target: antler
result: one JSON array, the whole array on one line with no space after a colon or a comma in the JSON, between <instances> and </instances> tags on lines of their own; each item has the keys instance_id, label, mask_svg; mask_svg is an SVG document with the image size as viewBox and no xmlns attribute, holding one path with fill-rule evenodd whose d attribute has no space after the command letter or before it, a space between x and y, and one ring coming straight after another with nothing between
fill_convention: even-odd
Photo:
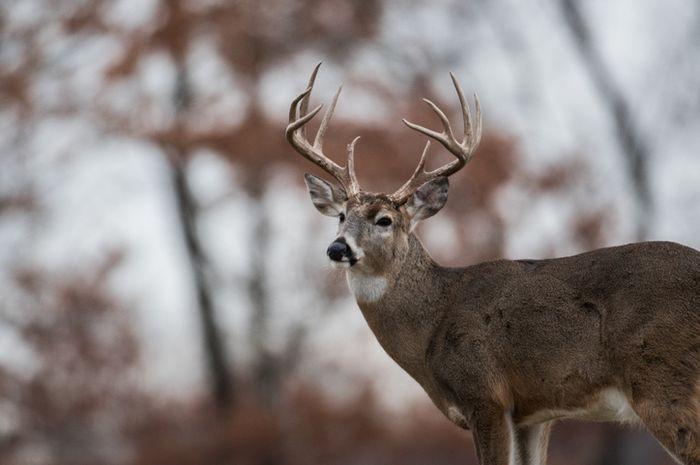
<instances>
[{"instance_id":1,"label":"antler","mask_svg":"<svg viewBox=\"0 0 700 465\"><path fill-rule=\"evenodd\" d=\"M472 157L481 137L482 124L480 103L477 95L475 93L476 121L476 128L473 132L469 105L454 75L449 73L459 98L463 115L464 133L464 138L461 143L456 140L448 119L438 106L428 99L423 99L438 116L443 126L443 131L439 133L415 124L403 119L404 123L410 128L438 141L448 150L458 158L437 169L428 172L424 171L425 162L430 145L430 140L426 144L417 167L409 180L394 193L389 196L396 206L405 203L415 190L426 182L441 176L449 176L462 169Z\"/></svg>"},{"instance_id":2,"label":"antler","mask_svg":"<svg viewBox=\"0 0 700 465\"><path fill-rule=\"evenodd\" d=\"M323 117L312 145L306 137L306 125L321 109L323 105L319 106L307 113L311 93L321 62L314 69L308 82L307 89L292 101L289 114L289 123L285 132L287 141L293 146L296 151L335 178L341 185L349 198L361 191L354 170L354 148L359 136L354 139L347 147L347 163L345 167L340 166L324 155L322 150L323 138L335 108L342 86L339 87ZM296 111L300 101L301 102L298 112Z\"/></svg>"}]
</instances>

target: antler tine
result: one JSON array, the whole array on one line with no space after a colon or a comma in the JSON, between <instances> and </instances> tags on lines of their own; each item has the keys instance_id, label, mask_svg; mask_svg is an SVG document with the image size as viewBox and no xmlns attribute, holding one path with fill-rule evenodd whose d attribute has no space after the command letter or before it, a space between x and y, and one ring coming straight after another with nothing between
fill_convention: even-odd
<instances>
[{"instance_id":1,"label":"antler tine","mask_svg":"<svg viewBox=\"0 0 700 465\"><path fill-rule=\"evenodd\" d=\"M463 119L464 132L464 136L465 140L471 137L472 133L471 122L471 113L468 102L465 97L459 84L456 78L452 72L449 72L450 76L459 98ZM478 108L478 102L477 105Z\"/></svg>"},{"instance_id":2,"label":"antler tine","mask_svg":"<svg viewBox=\"0 0 700 465\"><path fill-rule=\"evenodd\" d=\"M311 74L307 84L307 88L308 92L305 93L303 99L302 97L301 104L299 110L299 114L303 115L307 114L308 107L312 91L318 71L321 65L320 61L314 68ZM306 139L306 127L302 125L302 134Z\"/></svg>"},{"instance_id":3,"label":"antler tine","mask_svg":"<svg viewBox=\"0 0 700 465\"><path fill-rule=\"evenodd\" d=\"M418 166L409 180L398 190L390 196L394 202L399 205L406 202L408 198L422 184L440 176L449 176L462 169L472 157L481 137L482 123L480 102L475 93L476 121L476 132L473 129L469 105L454 75L450 73L456 91L459 99L463 117L464 135L462 142L457 141L454 135L448 119L442 110L430 100L423 99L437 115L443 125L443 131L439 133L435 131L410 122L405 119L403 121L408 127L421 133L439 142L457 158L453 161L437 169L427 172L423 169L429 144L425 147Z\"/></svg>"},{"instance_id":4,"label":"antler tine","mask_svg":"<svg viewBox=\"0 0 700 465\"><path fill-rule=\"evenodd\" d=\"M287 128L287 131L295 131L302 127L316 115L321 109L323 105L319 105L313 110L299 119L290 119L290 123ZM292 106L292 110L290 110L290 116L293 111L296 112L294 106ZM297 99L304 97L302 93Z\"/></svg>"},{"instance_id":5,"label":"antler tine","mask_svg":"<svg viewBox=\"0 0 700 465\"><path fill-rule=\"evenodd\" d=\"M423 183L419 181L427 174L424 170L425 163L430 146L430 141L427 141L418 164L410 178L393 194L389 197L397 204L403 203L414 189Z\"/></svg>"},{"instance_id":6,"label":"antler tine","mask_svg":"<svg viewBox=\"0 0 700 465\"><path fill-rule=\"evenodd\" d=\"M306 138L306 124L321 110L322 104L307 113L311 93L321 62L314 69L309 80L307 89L292 101L289 113L289 122L285 132L287 140L297 152L321 168L337 180L348 195L355 195L360 189L354 171L354 146L359 137L354 140L348 146L348 163L345 167L341 167L326 156L322 149L324 136L333 114L342 86L338 89L333 98L330 105L325 112L314 140L313 144Z\"/></svg>"},{"instance_id":7,"label":"antler tine","mask_svg":"<svg viewBox=\"0 0 700 465\"><path fill-rule=\"evenodd\" d=\"M477 125L476 134L473 139L474 149L477 147L480 142L482 133L482 125L481 108L480 101L478 95L474 92L475 105L475 109ZM471 139L471 133L470 136Z\"/></svg>"},{"instance_id":8,"label":"antler tine","mask_svg":"<svg viewBox=\"0 0 700 465\"><path fill-rule=\"evenodd\" d=\"M323 139L329 123L333 115L338 98L342 89L342 84L336 92L332 100L330 105L324 114L320 125L314 140L313 146L321 152L323 144Z\"/></svg>"},{"instance_id":9,"label":"antler tine","mask_svg":"<svg viewBox=\"0 0 700 465\"><path fill-rule=\"evenodd\" d=\"M423 99L424 102L427 103L440 119L443 126L443 131L441 135L449 137L451 139L455 139L451 126L447 117L444 113L435 103L428 99Z\"/></svg>"},{"instance_id":10,"label":"antler tine","mask_svg":"<svg viewBox=\"0 0 700 465\"><path fill-rule=\"evenodd\" d=\"M431 144L430 141L427 141L422 153L418 164L412 176L412 177L416 177L419 173L424 172L424 168L428 152Z\"/></svg>"},{"instance_id":11,"label":"antler tine","mask_svg":"<svg viewBox=\"0 0 700 465\"><path fill-rule=\"evenodd\" d=\"M359 184L357 180L354 165L354 149L356 144L360 138L360 136L356 136L353 140L347 147L347 161L346 170L348 174L350 182L350 186L347 186L350 190L349 194L356 194L360 189Z\"/></svg>"},{"instance_id":12,"label":"antler tine","mask_svg":"<svg viewBox=\"0 0 700 465\"><path fill-rule=\"evenodd\" d=\"M307 88L307 89L296 97L292 102L290 106L289 115L289 123L296 121L298 119L297 114L297 106L299 102L305 95L311 91L311 89Z\"/></svg>"}]
</instances>

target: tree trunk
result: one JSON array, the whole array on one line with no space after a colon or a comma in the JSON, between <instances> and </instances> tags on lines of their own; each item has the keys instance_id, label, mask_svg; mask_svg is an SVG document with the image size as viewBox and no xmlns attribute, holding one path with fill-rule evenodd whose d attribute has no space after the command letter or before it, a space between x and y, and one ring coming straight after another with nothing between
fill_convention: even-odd
<instances>
[{"instance_id":1,"label":"tree trunk","mask_svg":"<svg viewBox=\"0 0 700 465\"><path fill-rule=\"evenodd\" d=\"M270 307L268 298L266 260L270 244L270 226L268 217L263 204L261 183L255 183L249 190L256 206L253 216L254 242L250 247L251 259L251 269L248 281L248 293L251 304L251 329L250 334L254 360L253 374L256 391L260 400L268 407L274 406L279 396L280 370L278 357L271 353L269 346Z\"/></svg>"},{"instance_id":2,"label":"tree trunk","mask_svg":"<svg viewBox=\"0 0 700 465\"><path fill-rule=\"evenodd\" d=\"M568 27L575 41L582 60L589 72L593 81L602 97L603 102L613 118L618 142L626 158L630 177L634 188L637 204L637 240L644 240L647 236L652 213L652 198L648 175L649 150L635 126L628 104L605 64L592 43L590 32L580 11L577 0L562 0L563 13Z\"/></svg>"},{"instance_id":3,"label":"tree trunk","mask_svg":"<svg viewBox=\"0 0 700 465\"><path fill-rule=\"evenodd\" d=\"M206 275L207 261L196 226L197 206L187 183L185 166L187 153L181 144L176 143L166 148L168 156L172 186L186 250L188 256L197 299L202 335L211 391L214 402L223 412L231 404L233 396L233 378L226 361L226 350L216 319L211 290ZM182 119L190 104L190 88L186 69L183 64L178 64L177 73L177 81L174 97L177 125L180 131L184 125Z\"/></svg>"}]
</instances>

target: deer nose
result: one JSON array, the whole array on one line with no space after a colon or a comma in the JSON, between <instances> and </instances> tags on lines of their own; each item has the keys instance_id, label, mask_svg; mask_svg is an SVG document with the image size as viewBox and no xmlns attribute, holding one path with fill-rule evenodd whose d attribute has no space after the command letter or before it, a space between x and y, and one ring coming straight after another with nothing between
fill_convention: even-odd
<instances>
[{"instance_id":1,"label":"deer nose","mask_svg":"<svg viewBox=\"0 0 700 465\"><path fill-rule=\"evenodd\" d=\"M330 259L334 261L341 261L344 256L348 255L350 250L347 244L343 238L339 238L330 245L327 250L327 254Z\"/></svg>"}]
</instances>

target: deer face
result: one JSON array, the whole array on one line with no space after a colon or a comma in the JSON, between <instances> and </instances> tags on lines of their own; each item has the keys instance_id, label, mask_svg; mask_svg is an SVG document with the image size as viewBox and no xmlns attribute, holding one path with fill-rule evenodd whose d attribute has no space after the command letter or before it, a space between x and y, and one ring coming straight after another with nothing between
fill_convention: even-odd
<instances>
[{"instance_id":1,"label":"deer face","mask_svg":"<svg viewBox=\"0 0 700 465\"><path fill-rule=\"evenodd\" d=\"M368 274L382 274L404 253L408 246L408 236L419 221L435 214L443 207L447 199L448 183L447 178L440 177L426 183L415 191L403 205L396 205L388 195L361 191L349 198L343 189L307 173L305 179L313 204L322 214L338 218L339 223L337 236L327 249L327 256L337 268L348 268Z\"/></svg>"}]
</instances>

